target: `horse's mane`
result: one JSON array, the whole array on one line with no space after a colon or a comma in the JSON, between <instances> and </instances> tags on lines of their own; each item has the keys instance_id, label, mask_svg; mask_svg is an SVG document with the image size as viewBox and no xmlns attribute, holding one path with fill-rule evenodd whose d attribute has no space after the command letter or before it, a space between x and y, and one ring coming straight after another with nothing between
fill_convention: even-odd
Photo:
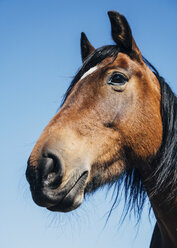
<instances>
[{"instance_id":1,"label":"horse's mane","mask_svg":"<svg viewBox=\"0 0 177 248\"><path fill-rule=\"evenodd\" d=\"M154 73L158 80L160 84L161 90L161 110L163 129L163 137L161 146L157 154L148 162L148 166L152 169L148 179L154 178L156 182L154 187L152 187L149 197L151 198L156 196L160 193L166 195L166 196L161 204L166 204L170 205L174 201L177 194L177 99L169 86L150 62L144 58L143 59L146 64ZM140 219L144 204L147 197L147 194L138 169L136 168L126 169L122 176L114 183L117 193L112 207L110 211L110 215L112 211L117 205L119 201L119 196L123 189L124 191L125 199L124 216L133 210L138 219ZM86 59L81 68L76 75L70 85L65 95L63 100L63 104L73 88L78 81L86 71L95 66L108 57L113 57L113 61L115 59L120 51L119 47L115 45L111 45L109 46L104 46L96 50Z\"/></svg>"}]
</instances>

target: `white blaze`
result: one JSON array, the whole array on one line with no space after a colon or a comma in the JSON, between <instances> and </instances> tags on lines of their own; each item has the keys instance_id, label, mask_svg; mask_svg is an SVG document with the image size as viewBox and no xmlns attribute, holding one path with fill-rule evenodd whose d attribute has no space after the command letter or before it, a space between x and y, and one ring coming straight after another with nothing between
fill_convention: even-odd
<instances>
[{"instance_id":1,"label":"white blaze","mask_svg":"<svg viewBox=\"0 0 177 248\"><path fill-rule=\"evenodd\" d=\"M96 70L97 70L97 68L99 67L95 66L91 68L86 72L84 74L81 78L80 80L81 80L92 73Z\"/></svg>"}]
</instances>

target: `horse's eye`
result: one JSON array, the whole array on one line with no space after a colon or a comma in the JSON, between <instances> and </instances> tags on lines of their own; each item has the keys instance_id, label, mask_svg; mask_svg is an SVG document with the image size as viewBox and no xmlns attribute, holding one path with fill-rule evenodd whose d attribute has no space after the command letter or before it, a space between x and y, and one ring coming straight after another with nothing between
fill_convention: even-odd
<instances>
[{"instance_id":1,"label":"horse's eye","mask_svg":"<svg viewBox=\"0 0 177 248\"><path fill-rule=\"evenodd\" d=\"M110 85L118 85L120 86L125 84L128 80L128 79L124 74L120 73L115 73L113 74L109 77L107 82L109 86Z\"/></svg>"}]
</instances>

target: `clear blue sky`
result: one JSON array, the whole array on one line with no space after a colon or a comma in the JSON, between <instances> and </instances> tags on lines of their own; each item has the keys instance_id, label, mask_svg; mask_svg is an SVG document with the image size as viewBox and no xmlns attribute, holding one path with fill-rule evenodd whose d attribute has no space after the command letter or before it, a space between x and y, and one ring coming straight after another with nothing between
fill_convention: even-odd
<instances>
[{"instance_id":1,"label":"clear blue sky","mask_svg":"<svg viewBox=\"0 0 177 248\"><path fill-rule=\"evenodd\" d=\"M175 92L177 91L177 0L150 0L146 1L140 0L104 0L100 1L42 0L19 1L15 0L0 0L0 108L1 124L0 133L1 140L0 145L0 166L1 170L0 189L1 200L0 209L0 247L7 248L39 248L60 247L71 248L109 247L144 248L148 247L154 223L149 223L146 207L138 234L135 219L127 220L118 230L122 204L116 209L105 228L106 214L111 206L111 190L106 199L106 190L101 191L90 197L79 209L72 213L64 214L51 213L33 203L25 177L26 162L34 145L42 130L56 112L60 104L62 97L70 82L72 77L81 65L80 52L80 33L84 30L95 47L99 47L103 45L112 44L110 32L110 25L107 15L107 10L117 10L126 16L132 28L135 39L142 52L157 68L161 74L170 84Z\"/></svg>"}]
</instances>

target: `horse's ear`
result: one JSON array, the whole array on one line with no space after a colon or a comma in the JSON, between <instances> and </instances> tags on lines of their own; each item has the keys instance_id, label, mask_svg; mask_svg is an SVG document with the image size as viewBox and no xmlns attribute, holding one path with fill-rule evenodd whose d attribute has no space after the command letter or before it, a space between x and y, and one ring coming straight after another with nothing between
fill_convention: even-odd
<instances>
[{"instance_id":1,"label":"horse's ear","mask_svg":"<svg viewBox=\"0 0 177 248\"><path fill-rule=\"evenodd\" d=\"M119 13L115 11L110 11L109 10L108 15L110 19L112 32L112 37L116 44L126 52L129 53L132 51L136 52L140 57L141 55L141 53L134 40L132 34L130 27L125 17Z\"/></svg>"},{"instance_id":2,"label":"horse's ear","mask_svg":"<svg viewBox=\"0 0 177 248\"><path fill-rule=\"evenodd\" d=\"M86 35L84 35L86 34L82 32L81 35L81 51L82 61L84 62L85 60L95 49L91 44L88 39Z\"/></svg>"}]
</instances>

